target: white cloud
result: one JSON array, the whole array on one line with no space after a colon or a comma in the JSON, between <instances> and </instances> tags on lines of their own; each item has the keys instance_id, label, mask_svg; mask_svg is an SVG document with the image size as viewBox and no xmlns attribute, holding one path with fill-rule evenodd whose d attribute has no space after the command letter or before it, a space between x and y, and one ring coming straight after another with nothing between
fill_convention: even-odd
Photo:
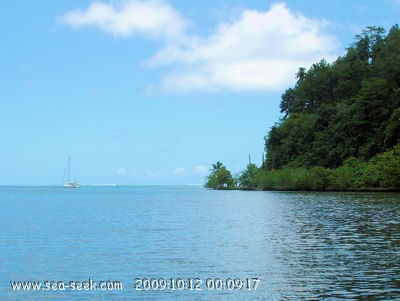
<instances>
[{"instance_id":1,"label":"white cloud","mask_svg":"<svg viewBox=\"0 0 400 301\"><path fill-rule=\"evenodd\" d=\"M173 172L174 175L178 176L182 176L186 175L186 169L183 167L176 167Z\"/></svg>"},{"instance_id":2,"label":"white cloud","mask_svg":"<svg viewBox=\"0 0 400 301\"><path fill-rule=\"evenodd\" d=\"M119 176L123 177L128 176L135 178L139 177L138 176L138 174L136 170L131 170L130 172L127 168L121 167L116 170L116 174Z\"/></svg>"},{"instance_id":3,"label":"white cloud","mask_svg":"<svg viewBox=\"0 0 400 301\"><path fill-rule=\"evenodd\" d=\"M237 21L220 24L210 36L206 38L193 37L184 43L173 45L168 45L149 60L149 66L156 67L164 65L172 65L172 70L163 78L163 87L168 90L172 90L188 92L195 90L265 90L280 90L294 81L294 75L300 66L308 67L324 58L329 61L333 60L336 56L338 42L335 37L323 33L323 28L327 25L327 21L310 19L298 13L293 13L283 4L275 4L267 11L245 10Z\"/></svg>"},{"instance_id":4,"label":"white cloud","mask_svg":"<svg viewBox=\"0 0 400 301\"><path fill-rule=\"evenodd\" d=\"M106 32L121 36L128 36L138 34L164 41L164 47L148 60L147 65L152 68L167 67L161 85L163 89L178 92L190 92L198 90L213 91L260 91L281 90L294 83L294 75L299 67L308 67L324 58L329 62L337 57L339 42L335 37L324 32L324 28L328 25L327 21L308 18L300 13L291 11L282 3L272 5L268 11L244 10L239 17L228 23L220 23L207 38L191 35L187 32L189 22L176 10L163 0L127 0L120 6L93 2L86 11L75 10L64 15L60 20L74 27L94 25Z\"/></svg>"},{"instance_id":5,"label":"white cloud","mask_svg":"<svg viewBox=\"0 0 400 301\"><path fill-rule=\"evenodd\" d=\"M147 170L149 171L146 171L146 176L150 178L155 179L164 178L168 176L168 175L165 171L159 170L155 171L151 170Z\"/></svg>"},{"instance_id":6,"label":"white cloud","mask_svg":"<svg viewBox=\"0 0 400 301\"><path fill-rule=\"evenodd\" d=\"M117 175L121 176L125 176L127 173L127 169L125 168L118 168L116 172Z\"/></svg>"},{"instance_id":7,"label":"white cloud","mask_svg":"<svg viewBox=\"0 0 400 301\"><path fill-rule=\"evenodd\" d=\"M90 25L94 25L106 32L118 36L128 36L136 34L141 34L153 38L159 38L165 40L175 39L182 36L188 24L187 20L182 17L178 11L162 0L149 0L145 1L133 0L121 2L121 5L106 4L99 2L92 2L89 6L86 11L78 10L71 11L59 18L60 21L75 28Z\"/></svg>"}]
</instances>

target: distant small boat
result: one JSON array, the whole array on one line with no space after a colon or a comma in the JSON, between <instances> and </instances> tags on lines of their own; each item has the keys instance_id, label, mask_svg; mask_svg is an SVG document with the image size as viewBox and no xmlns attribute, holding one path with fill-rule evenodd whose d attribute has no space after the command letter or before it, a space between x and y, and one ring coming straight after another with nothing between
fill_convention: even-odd
<instances>
[{"instance_id":1,"label":"distant small boat","mask_svg":"<svg viewBox=\"0 0 400 301\"><path fill-rule=\"evenodd\" d=\"M64 171L63 180L63 184L61 185L65 188L77 188L79 187L78 182L74 181L70 181L70 157L69 155L66 167ZM65 178L67 177L67 182L65 182Z\"/></svg>"},{"instance_id":2,"label":"distant small boat","mask_svg":"<svg viewBox=\"0 0 400 301\"><path fill-rule=\"evenodd\" d=\"M64 186L62 187L67 188L78 188L79 186L77 182L70 182L62 185Z\"/></svg>"}]
</instances>

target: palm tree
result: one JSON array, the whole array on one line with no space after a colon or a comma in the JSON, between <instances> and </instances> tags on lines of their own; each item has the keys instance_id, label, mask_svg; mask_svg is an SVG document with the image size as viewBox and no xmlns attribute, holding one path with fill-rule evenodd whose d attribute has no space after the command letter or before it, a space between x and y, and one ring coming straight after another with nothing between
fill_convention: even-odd
<instances>
[{"instance_id":1,"label":"palm tree","mask_svg":"<svg viewBox=\"0 0 400 301\"><path fill-rule=\"evenodd\" d=\"M209 170L213 173L216 173L222 170L220 169L223 167L223 163L222 163L219 161L218 161L214 164L212 164L212 169Z\"/></svg>"},{"instance_id":2,"label":"palm tree","mask_svg":"<svg viewBox=\"0 0 400 301\"><path fill-rule=\"evenodd\" d=\"M297 84L298 83L303 80L304 80L307 72L306 68L302 67L300 67L298 71L295 75L297 80Z\"/></svg>"}]
</instances>

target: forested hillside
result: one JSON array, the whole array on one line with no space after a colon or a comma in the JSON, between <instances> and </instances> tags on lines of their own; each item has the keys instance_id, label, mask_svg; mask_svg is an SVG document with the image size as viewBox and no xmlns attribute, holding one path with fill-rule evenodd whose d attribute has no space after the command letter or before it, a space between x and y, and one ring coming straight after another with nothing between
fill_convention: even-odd
<instances>
[{"instance_id":1,"label":"forested hillside","mask_svg":"<svg viewBox=\"0 0 400 301\"><path fill-rule=\"evenodd\" d=\"M283 114L282 120L272 128L267 137L265 144L267 152L266 164L268 169L278 169L288 165L295 167L308 167L319 166L333 168L341 166L350 156L366 160L393 147L399 142L400 134L400 30L396 24L385 38L383 27L370 27L357 37L355 43L347 49L346 55L329 64L323 60L307 70L301 67L296 75L297 81L295 87L287 89L283 95L280 107Z\"/></svg>"},{"instance_id":2,"label":"forested hillside","mask_svg":"<svg viewBox=\"0 0 400 301\"><path fill-rule=\"evenodd\" d=\"M356 37L354 42L347 50L345 55L330 64L323 60L307 69L300 67L296 74L297 84L283 93L280 105L282 117L270 130L265 139L266 159L260 167L251 164L229 184L223 183L213 188L233 186L254 189L293 189L316 190L335 189L339 190L352 189L400 189L400 28L395 24L386 35L382 27L369 27ZM212 172L211 176L216 179L216 172Z\"/></svg>"}]
</instances>

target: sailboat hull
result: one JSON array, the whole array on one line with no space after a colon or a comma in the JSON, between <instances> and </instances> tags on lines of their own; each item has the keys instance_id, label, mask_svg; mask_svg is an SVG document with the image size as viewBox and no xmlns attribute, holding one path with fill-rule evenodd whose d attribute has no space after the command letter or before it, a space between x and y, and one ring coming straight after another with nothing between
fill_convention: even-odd
<instances>
[{"instance_id":1,"label":"sailboat hull","mask_svg":"<svg viewBox=\"0 0 400 301\"><path fill-rule=\"evenodd\" d=\"M78 183L66 183L68 184L63 184L63 187L66 188L78 188L78 186L79 188Z\"/></svg>"}]
</instances>

